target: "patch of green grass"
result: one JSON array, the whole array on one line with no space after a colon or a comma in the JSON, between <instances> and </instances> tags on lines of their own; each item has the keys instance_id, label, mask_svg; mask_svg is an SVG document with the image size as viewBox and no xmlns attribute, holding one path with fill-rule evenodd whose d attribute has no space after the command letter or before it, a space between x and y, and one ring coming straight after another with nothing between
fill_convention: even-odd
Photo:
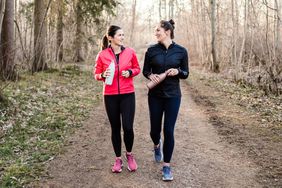
<instances>
[{"instance_id":1,"label":"patch of green grass","mask_svg":"<svg viewBox=\"0 0 282 188\"><path fill-rule=\"evenodd\" d=\"M101 101L101 84L93 80L91 72L81 71L79 67L71 65L60 70L54 69L32 75L28 73L22 75L22 80L14 83L12 81L3 93L9 104L0 108L0 130L3 134L0 138L0 187L22 187L39 178L45 172L44 163L49 160L62 151L65 137L73 132L73 130L81 126L84 120L88 118L90 112L94 105Z\"/></svg>"},{"instance_id":2,"label":"patch of green grass","mask_svg":"<svg viewBox=\"0 0 282 188\"><path fill-rule=\"evenodd\" d=\"M6 144L6 145L1 146L0 149L1 158L3 159L7 158L11 156L13 156L13 154L12 147Z\"/></svg>"},{"instance_id":3,"label":"patch of green grass","mask_svg":"<svg viewBox=\"0 0 282 188\"><path fill-rule=\"evenodd\" d=\"M2 180L1 186L4 187L22 187L20 186L30 181L31 177L31 169L28 165L18 164L13 164L11 165L5 169L5 172L3 177Z\"/></svg>"}]
</instances>

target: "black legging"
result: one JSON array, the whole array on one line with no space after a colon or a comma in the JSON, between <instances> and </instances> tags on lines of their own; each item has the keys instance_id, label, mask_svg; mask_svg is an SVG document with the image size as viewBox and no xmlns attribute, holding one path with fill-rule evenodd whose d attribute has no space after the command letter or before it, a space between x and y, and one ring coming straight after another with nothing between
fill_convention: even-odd
<instances>
[{"instance_id":1,"label":"black legging","mask_svg":"<svg viewBox=\"0 0 282 188\"><path fill-rule=\"evenodd\" d=\"M177 117L180 105L181 99L180 97L170 98L165 98L149 96L148 100L150 112L150 118L151 128L150 135L155 145L158 145L161 135L160 135L162 128L162 118L164 113L164 142L163 146L164 160L165 163L170 163L174 147L174 132L175 124Z\"/></svg>"},{"instance_id":2,"label":"black legging","mask_svg":"<svg viewBox=\"0 0 282 188\"><path fill-rule=\"evenodd\" d=\"M132 150L134 138L133 124L134 120L135 110L135 96L134 92L129 94L111 95L105 95L104 98L105 106L106 110L111 126L112 133L111 135L112 143L116 157L120 157L121 155L121 121L124 133L124 140L127 152L131 152Z\"/></svg>"}]
</instances>

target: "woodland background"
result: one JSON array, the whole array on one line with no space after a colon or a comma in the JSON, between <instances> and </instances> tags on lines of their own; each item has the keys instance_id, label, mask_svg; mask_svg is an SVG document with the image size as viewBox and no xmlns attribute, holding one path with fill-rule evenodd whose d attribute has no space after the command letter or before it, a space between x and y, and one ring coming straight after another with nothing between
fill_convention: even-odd
<instances>
[{"instance_id":1,"label":"woodland background","mask_svg":"<svg viewBox=\"0 0 282 188\"><path fill-rule=\"evenodd\" d=\"M203 82L205 86L220 90L230 98L225 101L234 101L234 105L238 104L245 109L254 113L260 117L260 131L258 139L266 144L264 155L259 153L263 151L260 147L256 156L263 165L266 176L273 185L282 185L281 170L281 148L272 149L276 143L281 145L282 118L281 114L282 106L282 0L150 0L145 1L137 0L0 0L0 145L0 187L20 187L48 175L44 165L62 151L64 144L65 138L82 125L95 105L101 102L101 84L94 82L91 71L97 54L100 49L101 40L110 24L116 24L123 28L125 35L125 45L133 47L137 52L141 66L145 51L150 44L155 43L154 34L155 26L163 19L167 20L172 19L176 22L175 35L175 41L188 49L191 72L191 84L200 92L202 88L199 82ZM261 135L269 135L269 140L261 139ZM199 101L205 102L207 98L203 98ZM245 147L252 145L247 141ZM219 100L215 96L210 98ZM233 133L229 131L228 136Z\"/></svg>"},{"instance_id":2,"label":"woodland background","mask_svg":"<svg viewBox=\"0 0 282 188\"><path fill-rule=\"evenodd\" d=\"M105 32L106 27L110 24L116 24L123 27L127 36L126 44L135 48L138 53L145 45L153 42L152 33L157 22L162 19L174 19L176 23L176 40L189 49L191 59L193 63L212 71L225 74L235 81L250 84L262 88L266 94L270 92L277 95L281 94L281 74L282 70L281 35L282 24L281 17L281 0L240 0L220 1L212 0L208 1L200 0L158 0L142 2L135 0L131 1L97 0L37 0L33 1L23 0L1 0L1 12L0 16L1 30L1 80L18 80L22 71L38 72L53 66L57 62L64 63L73 62L82 63L89 60L93 61L99 49L100 40Z\"/></svg>"}]
</instances>

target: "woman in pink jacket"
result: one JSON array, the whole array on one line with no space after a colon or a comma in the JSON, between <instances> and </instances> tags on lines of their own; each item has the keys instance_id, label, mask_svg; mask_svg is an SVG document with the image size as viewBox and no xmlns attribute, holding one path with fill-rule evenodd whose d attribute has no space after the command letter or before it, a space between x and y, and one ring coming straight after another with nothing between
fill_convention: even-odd
<instances>
[{"instance_id":1,"label":"woman in pink jacket","mask_svg":"<svg viewBox=\"0 0 282 188\"><path fill-rule=\"evenodd\" d=\"M124 47L123 45L124 35L123 31L119 26L111 25L103 39L102 51L100 51L97 57L94 72L95 79L104 82L103 91L105 107L111 127L111 135L112 143L116 157L114 164L112 168L112 172L117 173L121 172L123 165L121 155L121 125L124 132L124 141L126 148L126 156L128 164L128 171L134 171L137 169L137 165L132 153L134 137L133 125L135 112L135 95L133 81L133 77L140 73L140 67L135 52L132 48ZM113 62L114 64L114 73L112 83L107 83L105 79L110 79L111 75L111 70L108 66Z\"/></svg>"}]
</instances>

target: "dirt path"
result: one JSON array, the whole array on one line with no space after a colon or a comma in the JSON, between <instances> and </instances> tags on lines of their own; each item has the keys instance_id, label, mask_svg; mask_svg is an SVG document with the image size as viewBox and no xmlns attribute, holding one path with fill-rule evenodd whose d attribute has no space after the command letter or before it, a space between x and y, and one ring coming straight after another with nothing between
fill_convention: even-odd
<instances>
[{"instance_id":1,"label":"dirt path","mask_svg":"<svg viewBox=\"0 0 282 188\"><path fill-rule=\"evenodd\" d=\"M236 147L232 146L221 140L213 126L209 123L203 108L197 105L192 99L188 85L182 82L182 92L183 94L181 108L176 127L175 134L176 141L174 153L172 161L173 168L173 172L175 180L169 183L161 181L161 165L153 162L152 144L149 134L149 125L147 99L146 95L147 91L144 85L144 80L140 79L141 75L136 81L136 93L137 105L135 123L135 136L134 151L139 167L136 173L130 173L124 168L123 172L119 174L115 174L111 173L110 168L114 158L114 155L110 139L110 127L104 109L103 103L94 109L92 116L81 129L76 132L69 140L64 153L56 158L48 164L48 170L51 178L40 181L40 187L71 187L75 188L120 187L186 187L262 187L255 179L258 168L246 156L242 156Z\"/></svg>"}]
</instances>

